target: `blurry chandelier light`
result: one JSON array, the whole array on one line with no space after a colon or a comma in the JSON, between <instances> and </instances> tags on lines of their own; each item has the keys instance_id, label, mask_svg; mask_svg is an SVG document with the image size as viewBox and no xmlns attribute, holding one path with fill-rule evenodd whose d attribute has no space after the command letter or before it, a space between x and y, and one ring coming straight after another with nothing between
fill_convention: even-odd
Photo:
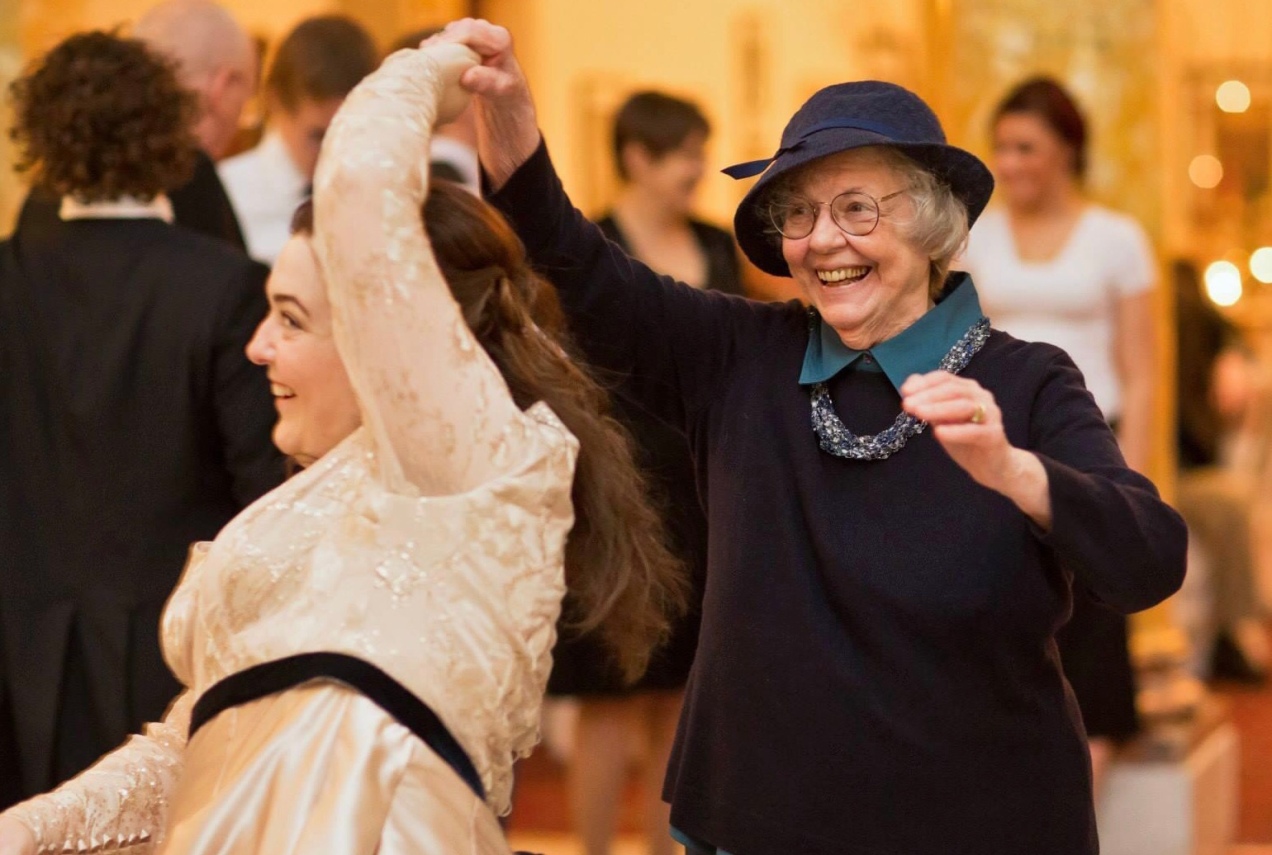
<instances>
[{"instance_id":1,"label":"blurry chandelier light","mask_svg":"<svg viewBox=\"0 0 1272 855\"><path fill-rule=\"evenodd\" d=\"M1193 158L1188 169L1189 178L1197 186L1204 189L1212 189L1218 186L1223 179L1224 171L1221 163L1214 155L1202 154Z\"/></svg>"},{"instance_id":2,"label":"blurry chandelier light","mask_svg":"<svg viewBox=\"0 0 1272 855\"><path fill-rule=\"evenodd\" d=\"M1228 80L1221 84L1216 91L1216 102L1220 109L1229 113L1241 113L1246 111L1251 103L1251 94L1247 85L1238 80Z\"/></svg>"},{"instance_id":3,"label":"blurry chandelier light","mask_svg":"<svg viewBox=\"0 0 1272 855\"><path fill-rule=\"evenodd\" d=\"M1258 249L1252 254L1249 263L1249 267L1252 274L1258 281L1265 284L1272 283L1272 247L1265 246Z\"/></svg>"},{"instance_id":4,"label":"blurry chandelier light","mask_svg":"<svg viewBox=\"0 0 1272 855\"><path fill-rule=\"evenodd\" d=\"M1232 306L1241 299L1243 289L1240 270L1236 265L1228 261L1216 261L1207 267L1204 276L1204 283L1207 294L1214 303L1221 306Z\"/></svg>"}]
</instances>

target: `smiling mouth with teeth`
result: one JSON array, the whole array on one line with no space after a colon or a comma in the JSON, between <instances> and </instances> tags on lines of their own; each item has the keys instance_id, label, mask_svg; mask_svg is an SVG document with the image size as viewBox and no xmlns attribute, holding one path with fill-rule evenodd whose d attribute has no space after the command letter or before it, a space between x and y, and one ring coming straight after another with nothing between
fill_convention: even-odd
<instances>
[{"instance_id":1,"label":"smiling mouth with teeth","mask_svg":"<svg viewBox=\"0 0 1272 855\"><path fill-rule=\"evenodd\" d=\"M818 279L824 284L840 285L853 283L862 279L870 272L871 268L867 266L854 266L831 270L820 270L816 271Z\"/></svg>"},{"instance_id":2,"label":"smiling mouth with teeth","mask_svg":"<svg viewBox=\"0 0 1272 855\"><path fill-rule=\"evenodd\" d=\"M295 393L290 388L277 383L271 383L271 393L276 398L288 399L294 397Z\"/></svg>"}]
</instances>

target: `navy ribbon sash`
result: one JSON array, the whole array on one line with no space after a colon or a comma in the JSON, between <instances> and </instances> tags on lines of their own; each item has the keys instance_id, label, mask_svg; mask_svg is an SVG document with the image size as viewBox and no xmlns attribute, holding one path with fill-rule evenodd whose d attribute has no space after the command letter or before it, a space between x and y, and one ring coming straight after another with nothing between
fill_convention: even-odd
<instances>
[{"instance_id":1,"label":"navy ribbon sash","mask_svg":"<svg viewBox=\"0 0 1272 855\"><path fill-rule=\"evenodd\" d=\"M320 652L299 654L256 665L226 677L207 690L193 706L189 734L191 738L205 724L222 711L319 679L329 679L351 687L372 701L422 740L456 772L481 800L485 800L485 791L479 774L465 751L431 708L385 672L367 661L339 653Z\"/></svg>"}]
</instances>

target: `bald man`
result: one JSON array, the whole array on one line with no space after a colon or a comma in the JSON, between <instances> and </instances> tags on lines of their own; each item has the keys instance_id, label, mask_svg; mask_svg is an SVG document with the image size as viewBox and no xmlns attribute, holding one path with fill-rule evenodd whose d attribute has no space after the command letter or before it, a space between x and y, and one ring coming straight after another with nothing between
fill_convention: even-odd
<instances>
[{"instance_id":1,"label":"bald man","mask_svg":"<svg viewBox=\"0 0 1272 855\"><path fill-rule=\"evenodd\" d=\"M166 0L143 14L133 27L132 35L175 61L180 82L197 96L199 109L193 130L201 148L192 177L184 185L168 190L176 224L231 243L246 252L243 235L232 205L213 163L225 154L236 133L243 107L255 90L257 79L256 53L250 37L225 8L210 0ZM36 187L28 197L19 216L18 229L36 229L57 220L60 199Z\"/></svg>"},{"instance_id":2,"label":"bald man","mask_svg":"<svg viewBox=\"0 0 1272 855\"><path fill-rule=\"evenodd\" d=\"M241 112L255 89L257 77L255 49L247 33L224 8L210 0L167 0L146 12L134 25L132 35L177 61L180 82L199 97L200 111L194 130L202 149L215 161L224 156L237 131Z\"/></svg>"}]
</instances>

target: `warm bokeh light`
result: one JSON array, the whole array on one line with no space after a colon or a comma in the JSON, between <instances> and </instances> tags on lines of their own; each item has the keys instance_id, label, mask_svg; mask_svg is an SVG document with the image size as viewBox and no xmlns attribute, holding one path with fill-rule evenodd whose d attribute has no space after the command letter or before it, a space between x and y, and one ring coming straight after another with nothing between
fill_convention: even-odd
<instances>
[{"instance_id":1,"label":"warm bokeh light","mask_svg":"<svg viewBox=\"0 0 1272 855\"><path fill-rule=\"evenodd\" d=\"M1241 299L1243 289L1240 269L1230 261L1217 261L1208 266L1204 275L1205 288L1208 296L1216 304L1222 306L1232 306Z\"/></svg>"},{"instance_id":2,"label":"warm bokeh light","mask_svg":"<svg viewBox=\"0 0 1272 855\"><path fill-rule=\"evenodd\" d=\"M1249 89L1243 82L1236 80L1230 80L1221 84L1216 91L1216 102L1221 110L1231 113L1243 113L1249 108L1251 101L1251 94Z\"/></svg>"},{"instance_id":3,"label":"warm bokeh light","mask_svg":"<svg viewBox=\"0 0 1272 855\"><path fill-rule=\"evenodd\" d=\"M1252 274L1260 283L1272 283L1272 247L1265 246L1258 249L1250 256L1249 267Z\"/></svg>"},{"instance_id":4,"label":"warm bokeh light","mask_svg":"<svg viewBox=\"0 0 1272 855\"><path fill-rule=\"evenodd\" d=\"M1218 159L1211 155L1197 155L1191 162L1188 170L1191 181L1197 186L1204 189L1214 189L1222 181L1224 172L1222 165Z\"/></svg>"}]
</instances>

